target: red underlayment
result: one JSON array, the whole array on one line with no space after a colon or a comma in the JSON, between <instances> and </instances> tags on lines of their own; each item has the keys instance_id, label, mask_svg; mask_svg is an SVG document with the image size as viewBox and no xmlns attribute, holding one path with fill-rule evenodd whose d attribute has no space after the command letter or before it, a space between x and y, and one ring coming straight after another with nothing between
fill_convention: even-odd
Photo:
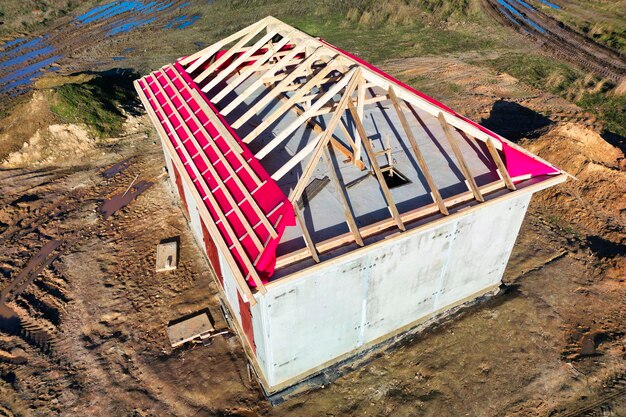
<instances>
[{"instance_id":1,"label":"red underlayment","mask_svg":"<svg viewBox=\"0 0 626 417\"><path fill-rule=\"evenodd\" d=\"M241 155L263 183L258 189L253 179L235 156L228 143L222 138L204 110L191 93L191 89L199 89L180 65L180 63L156 72L141 79L139 83L161 123L184 166L235 259L251 286L255 286L241 257L246 256L254 265L256 270L263 281L267 281L273 274L276 262L276 248L286 227L295 225L295 215L292 207L285 195L241 140L225 121L222 122L231 132L243 150ZM278 235L273 239L235 181L229 176L229 172L220 159L217 151L222 153L275 229ZM261 253L244 228L242 221L233 210L224 192L230 193L261 241L265 244ZM206 195L211 192L233 231L239 238L245 253L239 253L217 213ZM206 136L199 128L172 87L172 84L193 111L211 137ZM227 189L221 189L201 156L203 151L206 155ZM197 149L194 141L189 137L184 123L202 149ZM205 101L209 108L221 119L221 116L209 101ZM171 134L173 128L177 135ZM168 98L175 108L170 106ZM205 181L199 180L200 175Z\"/></svg>"}]
</instances>

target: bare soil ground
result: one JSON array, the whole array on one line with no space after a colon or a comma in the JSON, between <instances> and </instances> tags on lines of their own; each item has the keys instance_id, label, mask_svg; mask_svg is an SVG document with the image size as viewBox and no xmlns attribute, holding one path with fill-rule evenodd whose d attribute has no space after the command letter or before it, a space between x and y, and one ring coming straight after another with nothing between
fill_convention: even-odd
<instances>
[{"instance_id":1,"label":"bare soil ground","mask_svg":"<svg viewBox=\"0 0 626 417\"><path fill-rule=\"evenodd\" d=\"M206 263L187 228L186 222L163 172L160 147L146 117L130 118L121 136L85 148L86 156L79 165L59 167L64 151L56 148L52 162L34 166L28 150L18 149L4 158L9 162L21 158L21 168L6 163L1 171L0 252L0 284L4 288L47 241L62 240L60 256L6 306L20 318L22 331L0 331L0 416L88 415L133 416L307 416L331 415L449 416L499 416L625 415L626 346L625 341L626 308L625 289L626 172L622 153L593 131L594 122L572 104L521 84L508 75L486 72L453 57L388 63L383 67L402 78L418 78L422 88L442 91L439 96L471 116L493 121L496 128L530 113L541 115L549 108L555 113L534 132L518 132L523 144L580 178L535 196L507 270L503 293L385 352L326 387L296 397L272 409L249 376L243 351L236 336L216 337L210 346L194 345L172 351L165 332L168 321L206 307L219 329L227 326L220 310L218 292ZM106 198L124 191L134 180L155 182L126 207L105 221L98 211ZM181 236L181 262L175 271L155 274L154 267L157 242L173 236ZM50 140L39 143L39 152L47 153L57 142ZM40 130L59 135L46 124L25 137L32 137ZM499 102L514 102L502 113ZM106 169L122 161L120 172ZM20 112L37 104L35 96ZM450 90L443 82L460 86Z\"/></svg>"}]
</instances>

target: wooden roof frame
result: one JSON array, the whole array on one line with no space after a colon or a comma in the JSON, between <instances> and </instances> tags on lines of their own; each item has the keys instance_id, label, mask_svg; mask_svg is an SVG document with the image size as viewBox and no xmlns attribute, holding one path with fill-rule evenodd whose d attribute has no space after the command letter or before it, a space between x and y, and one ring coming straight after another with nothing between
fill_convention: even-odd
<instances>
[{"instance_id":1,"label":"wooden roof frame","mask_svg":"<svg viewBox=\"0 0 626 417\"><path fill-rule=\"evenodd\" d=\"M394 226L401 232L406 230L406 223L415 219L415 212L425 213L425 208L409 213L400 213L385 182L375 153L363 124L364 108L389 100L397 114L417 164L427 183L433 203L426 211L447 216L451 207L467 201L470 195L478 204L485 201L484 195L503 188L513 192L516 187L500 155L504 144L554 169L556 174L567 174L540 158L410 88L357 58L282 22L269 16L187 57L180 59L178 63L222 116L227 116L260 88L267 88L268 92L247 109L229 126L237 130L275 100L280 100L280 106L268 115L239 142L216 114L210 109L199 91L191 89L194 97L205 108L213 123L236 154L241 154L243 146L253 142L269 127L287 112L293 112L296 118L253 155L260 161L281 146L299 127L309 125L316 135L285 164L270 176L275 182L302 163L303 172L288 198L293 207L306 244L306 252L316 263L320 263L320 254L347 243L354 242L359 246L365 246L364 238ZM418 108L438 119L467 185L469 194L443 200L405 115L406 107ZM329 174L343 207L350 234L323 242L314 242L302 218L298 204L311 177L321 160L325 160ZM367 168L362 156L367 155L368 165L377 181L390 213L390 220L358 229L346 191L334 163L337 152L361 170ZM466 138L483 141L501 179L495 183L478 186L452 133L453 128ZM236 276L241 287L250 275L261 293L266 291L254 269L254 260L243 259L251 270L248 277ZM304 259L304 251L278 260L277 268ZM265 245L254 233L254 225L243 223L258 249ZM137 84L140 96L149 107L152 98ZM348 113L356 131L350 133L343 120ZM330 120L325 127L316 120L318 116L330 114ZM252 76L257 78L240 92L235 91ZM273 225L261 215L265 227L275 236ZM334 135L337 128L342 130L347 144ZM253 303L253 295L246 284L242 290ZM231 196L232 211L243 217ZM160 121L153 109L148 112L157 125ZM240 252L239 237L233 235L231 239ZM229 249L224 240L219 245L222 251ZM232 257L226 256L231 267L237 264ZM382 94L374 94L373 87L382 90ZM253 201L247 189L242 186L249 200ZM177 127L169 125L167 131L175 131ZM236 180L237 174L231 168L231 176ZM184 127L196 145L191 131ZM174 87L171 79L167 79L168 86ZM160 134L167 135L161 125ZM224 217L229 213L217 213Z\"/></svg>"}]
</instances>

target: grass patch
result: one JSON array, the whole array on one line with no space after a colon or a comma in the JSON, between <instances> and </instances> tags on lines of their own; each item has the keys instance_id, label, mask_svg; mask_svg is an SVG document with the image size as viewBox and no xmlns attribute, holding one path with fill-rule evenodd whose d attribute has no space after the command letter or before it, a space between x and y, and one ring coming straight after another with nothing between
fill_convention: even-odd
<instances>
[{"instance_id":1,"label":"grass patch","mask_svg":"<svg viewBox=\"0 0 626 417\"><path fill-rule=\"evenodd\" d=\"M314 36L320 36L329 42L370 62L377 64L389 59L431 55L487 49L493 47L496 41L486 36L475 34L470 35L465 31L433 26L420 21L409 24L401 24L379 23L372 25L365 25L361 23L352 23L341 15L334 15L322 20L315 17L302 17L286 19L288 23Z\"/></svg>"},{"instance_id":2,"label":"grass patch","mask_svg":"<svg viewBox=\"0 0 626 417\"><path fill-rule=\"evenodd\" d=\"M613 93L615 85L605 80L601 80L594 76L551 58L531 54L515 53L508 53L494 60L482 61L475 64L481 65L485 63L498 71L507 73L541 90L547 91L560 96L576 104L605 122L605 131L626 137L626 95L618 96Z\"/></svg>"},{"instance_id":3,"label":"grass patch","mask_svg":"<svg viewBox=\"0 0 626 417\"><path fill-rule=\"evenodd\" d=\"M139 104L132 85L132 80L139 77L136 73L121 71L109 71L98 75L88 81L80 83L68 83L52 88L51 95L50 110L65 122L86 125L99 137L114 136L121 132L127 114L132 113Z\"/></svg>"}]
</instances>

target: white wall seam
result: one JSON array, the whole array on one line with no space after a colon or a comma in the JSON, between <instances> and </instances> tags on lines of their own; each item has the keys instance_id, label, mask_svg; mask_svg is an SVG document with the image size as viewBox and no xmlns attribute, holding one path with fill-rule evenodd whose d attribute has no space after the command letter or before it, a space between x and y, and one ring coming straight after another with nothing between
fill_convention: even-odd
<instances>
[{"instance_id":1,"label":"white wall seam","mask_svg":"<svg viewBox=\"0 0 626 417\"><path fill-rule=\"evenodd\" d=\"M456 239L457 230L458 228L459 220L455 220L453 224L451 235L446 253L444 257L444 263L442 266L441 272L439 280L439 284L433 300L433 312L439 310L439 299L440 295L444 288L445 280L451 253L453 245Z\"/></svg>"}]
</instances>

